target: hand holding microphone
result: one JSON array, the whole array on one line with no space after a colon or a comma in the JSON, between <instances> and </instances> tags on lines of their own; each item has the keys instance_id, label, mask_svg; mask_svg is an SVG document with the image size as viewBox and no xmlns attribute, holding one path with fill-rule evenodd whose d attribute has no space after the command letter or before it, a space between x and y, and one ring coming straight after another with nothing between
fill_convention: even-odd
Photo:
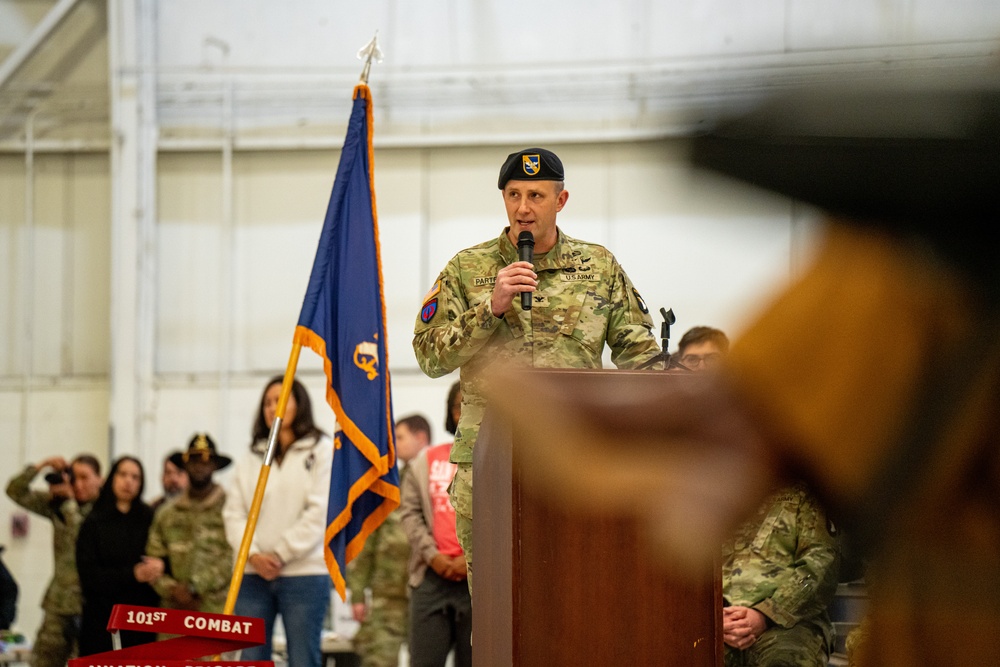
<instances>
[{"instance_id":1,"label":"hand holding microphone","mask_svg":"<svg viewBox=\"0 0 1000 667\"><path fill-rule=\"evenodd\" d=\"M516 295L521 294L522 310L530 310L532 299L531 292L537 284L536 275L530 266L533 262L534 237L530 231L524 231L519 234L518 241L518 261L502 268L497 274L491 300L491 309L494 316L501 317L511 306ZM524 291L524 286L528 286L528 291ZM528 266L523 265L528 262Z\"/></svg>"}]
</instances>

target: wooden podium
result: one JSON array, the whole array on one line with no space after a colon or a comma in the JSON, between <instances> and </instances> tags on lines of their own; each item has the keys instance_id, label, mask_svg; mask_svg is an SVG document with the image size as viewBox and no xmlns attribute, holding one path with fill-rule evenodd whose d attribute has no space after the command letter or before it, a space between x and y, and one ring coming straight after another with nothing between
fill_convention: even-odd
<instances>
[{"instance_id":1,"label":"wooden podium","mask_svg":"<svg viewBox=\"0 0 1000 667\"><path fill-rule=\"evenodd\" d=\"M488 408L474 452L474 561L473 660L477 667L587 667L676 665L686 667L722 667L721 576L718 562L706 563L703 577L681 579L673 576L651 555L640 526L631 517L576 512L521 484L513 445L517 436L510 423ZM685 381L684 376L656 372L579 371L573 382L598 383Z\"/></svg>"}]
</instances>

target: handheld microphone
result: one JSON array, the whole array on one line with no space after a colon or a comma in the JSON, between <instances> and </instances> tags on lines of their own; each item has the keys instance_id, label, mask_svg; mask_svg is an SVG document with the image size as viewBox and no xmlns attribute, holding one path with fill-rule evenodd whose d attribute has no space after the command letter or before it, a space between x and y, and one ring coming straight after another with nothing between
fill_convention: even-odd
<instances>
[{"instance_id":1,"label":"handheld microphone","mask_svg":"<svg viewBox=\"0 0 1000 667\"><path fill-rule=\"evenodd\" d=\"M518 248L519 261L525 261L533 264L533 256L534 240L532 232L528 231L523 231L519 234L517 246ZM523 310L530 310L532 306L532 296L531 292L521 292L521 304Z\"/></svg>"}]
</instances>

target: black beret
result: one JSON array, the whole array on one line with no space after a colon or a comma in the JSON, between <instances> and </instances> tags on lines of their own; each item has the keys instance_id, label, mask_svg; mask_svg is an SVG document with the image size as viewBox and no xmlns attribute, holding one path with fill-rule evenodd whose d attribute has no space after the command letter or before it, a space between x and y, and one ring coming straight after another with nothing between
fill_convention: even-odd
<instances>
[{"instance_id":1,"label":"black beret","mask_svg":"<svg viewBox=\"0 0 1000 667\"><path fill-rule=\"evenodd\" d=\"M500 170L498 184L498 188L502 190L509 180L543 180L560 181L564 180L564 172L561 160L551 151L541 148L528 148L511 154L507 157Z\"/></svg>"}]
</instances>

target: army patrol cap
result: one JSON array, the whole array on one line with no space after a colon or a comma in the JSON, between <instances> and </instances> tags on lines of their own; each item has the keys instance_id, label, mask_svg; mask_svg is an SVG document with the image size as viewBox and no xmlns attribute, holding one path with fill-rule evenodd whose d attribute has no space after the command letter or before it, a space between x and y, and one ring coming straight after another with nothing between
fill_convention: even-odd
<instances>
[{"instance_id":1,"label":"army patrol cap","mask_svg":"<svg viewBox=\"0 0 1000 667\"><path fill-rule=\"evenodd\" d=\"M509 180L541 180L564 181L564 170L561 160L551 151L541 148L527 148L511 154L507 157L500 170L498 184L498 188L502 190Z\"/></svg>"},{"instance_id":2,"label":"army patrol cap","mask_svg":"<svg viewBox=\"0 0 1000 667\"><path fill-rule=\"evenodd\" d=\"M216 470L223 469L233 461L230 457L218 454L215 442L208 433L196 433L191 439L185 452L177 452L169 457L170 462L176 466L183 469L185 463L193 457L199 457L203 460L212 460L216 466Z\"/></svg>"}]
</instances>

